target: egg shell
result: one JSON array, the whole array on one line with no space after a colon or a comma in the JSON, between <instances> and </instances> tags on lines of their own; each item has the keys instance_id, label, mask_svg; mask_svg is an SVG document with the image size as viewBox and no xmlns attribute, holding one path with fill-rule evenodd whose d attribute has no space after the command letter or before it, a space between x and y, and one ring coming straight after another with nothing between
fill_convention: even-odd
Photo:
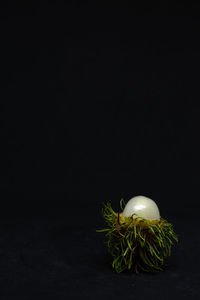
<instances>
[{"instance_id":1,"label":"egg shell","mask_svg":"<svg viewBox=\"0 0 200 300\"><path fill-rule=\"evenodd\" d=\"M127 203L122 213L122 217L129 217L133 216L133 218L141 217L142 218L152 220L160 220L160 213L157 204L151 199L147 197L143 196L137 196L132 198L127 202Z\"/></svg>"}]
</instances>

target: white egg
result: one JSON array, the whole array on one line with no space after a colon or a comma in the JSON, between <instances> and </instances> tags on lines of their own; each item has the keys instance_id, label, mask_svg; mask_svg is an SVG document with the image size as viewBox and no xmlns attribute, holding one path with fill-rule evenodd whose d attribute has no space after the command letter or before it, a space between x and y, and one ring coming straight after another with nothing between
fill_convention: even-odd
<instances>
[{"instance_id":1,"label":"white egg","mask_svg":"<svg viewBox=\"0 0 200 300\"><path fill-rule=\"evenodd\" d=\"M134 218L141 217L145 219L154 220L160 220L160 213L158 207L155 202L151 199L147 197L143 196L137 196L135 197L134 197L128 201L122 213L122 217L131 217L133 215L133 219ZM135 215L132 214L137 214Z\"/></svg>"}]
</instances>

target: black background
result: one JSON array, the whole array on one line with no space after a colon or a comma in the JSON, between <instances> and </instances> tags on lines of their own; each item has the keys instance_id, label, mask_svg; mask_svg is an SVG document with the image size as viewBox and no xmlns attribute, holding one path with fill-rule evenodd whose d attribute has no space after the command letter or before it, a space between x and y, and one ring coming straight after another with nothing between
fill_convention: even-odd
<instances>
[{"instance_id":1,"label":"black background","mask_svg":"<svg viewBox=\"0 0 200 300\"><path fill-rule=\"evenodd\" d=\"M1 9L1 71L3 77L1 81L1 173L0 188L1 206L0 210L1 222L0 232L1 286L2 299L77 299L82 296L88 299L100 298L131 299L135 296L165 299L174 296L178 299L197 299L199 295L199 257L200 243L198 230L200 162L199 122L200 19L198 7L194 5L186 9L180 4L174 7L176 13L171 13L166 2L159 7L111 8L87 6L77 7L73 4L55 4L49 1L43 6L11 4ZM145 195L155 200L163 217L172 222L180 240L169 260L169 266L164 273L156 274L124 274L116 275L113 271L103 243L103 235L94 231L104 225L100 214L103 203L110 200L115 210L119 210L119 199L124 198L127 202L132 196Z\"/></svg>"}]
</instances>

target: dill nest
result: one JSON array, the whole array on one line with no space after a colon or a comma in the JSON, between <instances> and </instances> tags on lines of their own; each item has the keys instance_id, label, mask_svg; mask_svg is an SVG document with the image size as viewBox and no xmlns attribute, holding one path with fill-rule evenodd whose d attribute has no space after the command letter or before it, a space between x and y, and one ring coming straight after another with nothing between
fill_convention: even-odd
<instances>
[{"instance_id":1,"label":"dill nest","mask_svg":"<svg viewBox=\"0 0 200 300\"><path fill-rule=\"evenodd\" d=\"M106 232L106 243L110 254L113 260L112 265L116 272L120 273L126 270L133 270L136 274L141 271L150 272L161 272L166 265L166 258L171 255L171 247L174 241L178 242L178 238L173 229L173 226L161 217L160 220L148 220L133 215L130 217L122 217L122 213L116 213L112 208L109 202L102 208L102 213L104 220L108 227L97 231L98 232ZM125 204L123 199L120 200L120 207L122 211L125 205Z\"/></svg>"}]
</instances>

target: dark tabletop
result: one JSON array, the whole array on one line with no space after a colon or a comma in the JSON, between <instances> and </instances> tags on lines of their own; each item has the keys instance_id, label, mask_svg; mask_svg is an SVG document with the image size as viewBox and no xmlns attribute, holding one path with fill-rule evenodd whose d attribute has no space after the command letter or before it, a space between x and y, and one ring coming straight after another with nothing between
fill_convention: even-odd
<instances>
[{"instance_id":1,"label":"dark tabletop","mask_svg":"<svg viewBox=\"0 0 200 300\"><path fill-rule=\"evenodd\" d=\"M200 265L199 260L200 240L197 231L198 222L189 218L186 220L179 218L173 219L174 228L178 234L179 238L179 244L173 248L172 255L168 261L168 266L165 271L156 274L142 273L138 275L127 273L116 274L111 267L110 261L103 243L103 235L95 232L95 227L84 227L84 225L79 228L73 229L66 225L66 218L44 217L25 219L21 218L11 222L8 219L1 224L0 252L1 258L1 299L78 299L83 297L87 299L109 299L114 297L116 299L132 299L136 297L155 299L169 299L172 297L179 299L198 299L199 295L199 286L200 276L199 269Z\"/></svg>"}]
</instances>

